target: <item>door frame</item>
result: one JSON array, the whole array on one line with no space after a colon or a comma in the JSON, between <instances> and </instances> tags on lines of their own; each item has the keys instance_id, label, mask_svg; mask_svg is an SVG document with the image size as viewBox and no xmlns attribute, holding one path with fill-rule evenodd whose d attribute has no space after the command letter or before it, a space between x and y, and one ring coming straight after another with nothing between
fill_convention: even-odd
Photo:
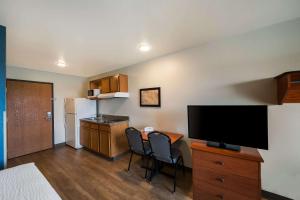
<instances>
[{"instance_id":1,"label":"door frame","mask_svg":"<svg viewBox=\"0 0 300 200\"><path fill-rule=\"evenodd\" d=\"M51 97L52 113L52 147L53 149L55 145L54 144L54 83L49 82L33 81L29 80L15 79L8 78L7 77L6 82L9 81L17 81L21 82L36 83L47 84L51 85ZM5 114L7 115L7 113ZM7 116L6 117L7 120ZM7 97L6 98L7 100ZM7 141L7 138L6 139Z\"/></svg>"}]
</instances>

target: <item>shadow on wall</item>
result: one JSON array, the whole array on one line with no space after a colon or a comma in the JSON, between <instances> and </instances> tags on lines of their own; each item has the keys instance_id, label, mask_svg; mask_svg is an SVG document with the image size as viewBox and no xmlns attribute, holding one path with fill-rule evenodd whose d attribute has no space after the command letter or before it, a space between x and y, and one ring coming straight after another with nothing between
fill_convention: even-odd
<instances>
[{"instance_id":1,"label":"shadow on wall","mask_svg":"<svg viewBox=\"0 0 300 200\"><path fill-rule=\"evenodd\" d=\"M265 79L261 79L252 81L244 82L232 85L232 86L237 93L245 97L250 100L260 103L265 104L277 104L276 80L273 78L269 78Z\"/></svg>"}]
</instances>

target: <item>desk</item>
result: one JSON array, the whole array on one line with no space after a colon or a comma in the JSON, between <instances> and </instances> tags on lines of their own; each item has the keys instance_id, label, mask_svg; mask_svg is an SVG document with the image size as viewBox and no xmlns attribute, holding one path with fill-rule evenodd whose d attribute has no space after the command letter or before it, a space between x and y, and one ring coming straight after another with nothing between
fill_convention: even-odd
<instances>
[{"instance_id":1,"label":"desk","mask_svg":"<svg viewBox=\"0 0 300 200\"><path fill-rule=\"evenodd\" d=\"M163 133L168 136L169 136L171 140L171 144L173 144L182 139L184 135L179 133L168 132L162 131L158 131L162 133ZM142 136L143 140L146 140L147 142L148 138L148 134L146 132L142 131L141 134L142 132Z\"/></svg>"}]
</instances>

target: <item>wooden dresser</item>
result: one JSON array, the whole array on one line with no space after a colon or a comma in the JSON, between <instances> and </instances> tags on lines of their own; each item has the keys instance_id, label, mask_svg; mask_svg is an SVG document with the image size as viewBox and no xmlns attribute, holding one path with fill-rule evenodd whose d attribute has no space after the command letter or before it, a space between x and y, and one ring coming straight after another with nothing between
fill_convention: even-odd
<instances>
[{"instance_id":1,"label":"wooden dresser","mask_svg":"<svg viewBox=\"0 0 300 200\"><path fill-rule=\"evenodd\" d=\"M198 200L261 200L261 163L263 160L259 153L256 149L244 147L241 147L241 151L239 152L211 147L208 147L205 142L193 142L191 146L192 150L193 172L193 199Z\"/></svg>"}]
</instances>

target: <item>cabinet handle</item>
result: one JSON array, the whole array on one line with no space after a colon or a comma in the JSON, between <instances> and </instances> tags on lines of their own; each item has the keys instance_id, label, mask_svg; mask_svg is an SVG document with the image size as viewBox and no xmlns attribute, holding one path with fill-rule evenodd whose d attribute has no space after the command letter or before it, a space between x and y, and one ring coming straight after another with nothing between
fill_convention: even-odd
<instances>
[{"instance_id":1,"label":"cabinet handle","mask_svg":"<svg viewBox=\"0 0 300 200\"><path fill-rule=\"evenodd\" d=\"M225 179L221 177L216 178L216 181L218 181L222 183L224 183Z\"/></svg>"},{"instance_id":2,"label":"cabinet handle","mask_svg":"<svg viewBox=\"0 0 300 200\"><path fill-rule=\"evenodd\" d=\"M215 164L220 165L224 165L224 162L220 161L216 161Z\"/></svg>"},{"instance_id":3,"label":"cabinet handle","mask_svg":"<svg viewBox=\"0 0 300 200\"><path fill-rule=\"evenodd\" d=\"M217 198L223 200L224 199L223 195L219 194L220 195L216 195Z\"/></svg>"}]
</instances>

